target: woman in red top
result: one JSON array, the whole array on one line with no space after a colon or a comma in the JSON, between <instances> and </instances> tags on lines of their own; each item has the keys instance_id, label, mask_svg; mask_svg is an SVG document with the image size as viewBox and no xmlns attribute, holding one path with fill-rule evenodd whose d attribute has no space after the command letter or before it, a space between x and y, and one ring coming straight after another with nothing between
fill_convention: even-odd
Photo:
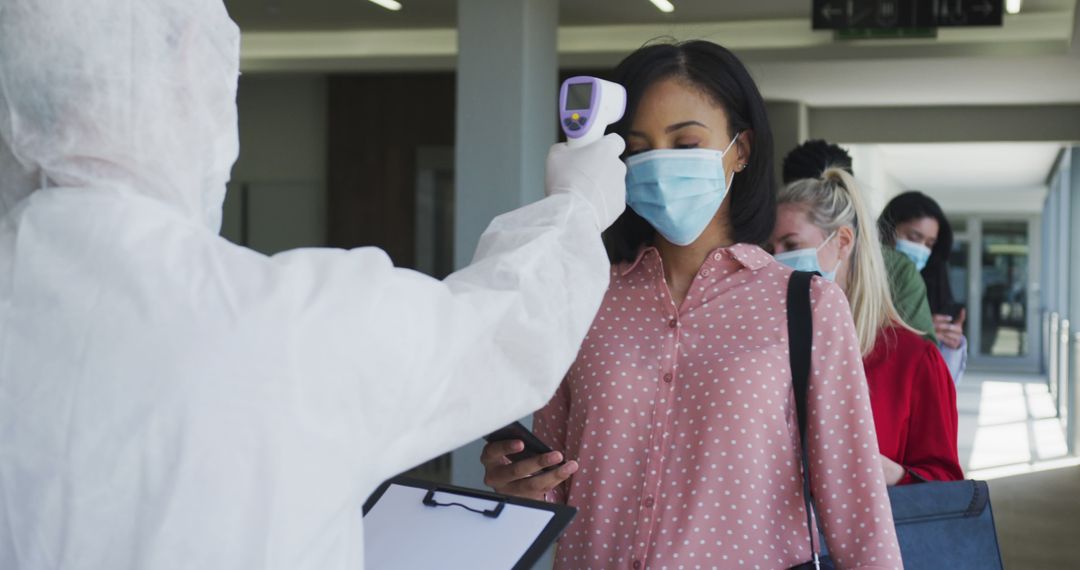
<instances>
[{"instance_id":1,"label":"woman in red top","mask_svg":"<svg viewBox=\"0 0 1080 570\"><path fill-rule=\"evenodd\" d=\"M904 472L886 466L885 473L888 484L906 484L921 479L946 481L964 479L957 457L957 412L955 388L940 352L932 343L905 328L889 327L880 331L874 350L863 359L868 382L880 453L903 468Z\"/></svg>"},{"instance_id":2,"label":"woman in red top","mask_svg":"<svg viewBox=\"0 0 1080 570\"><path fill-rule=\"evenodd\" d=\"M920 480L958 480L963 478L957 454L957 410L955 389L948 369L938 350L900 319L890 299L887 277L878 244L875 224L862 203L854 179L842 169L828 169L821 178L796 181L781 191L778 200L778 215L771 244L777 259L798 269L819 271L842 288L851 304L862 353L883 469L888 485L905 484Z\"/></svg>"}]
</instances>

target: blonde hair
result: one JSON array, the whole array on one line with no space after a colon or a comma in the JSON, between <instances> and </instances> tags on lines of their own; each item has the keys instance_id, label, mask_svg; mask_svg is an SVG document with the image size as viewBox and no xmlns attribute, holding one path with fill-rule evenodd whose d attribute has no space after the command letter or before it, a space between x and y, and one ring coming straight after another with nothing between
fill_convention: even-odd
<instances>
[{"instance_id":1,"label":"blonde hair","mask_svg":"<svg viewBox=\"0 0 1080 570\"><path fill-rule=\"evenodd\" d=\"M903 321L893 303L875 221L869 214L853 177L841 168L828 168L819 179L804 179L793 182L781 190L777 204L796 204L805 206L810 222L830 235L845 225L854 228L855 237L847 282L847 296L852 310L861 353L865 357L873 350L879 331L888 326L902 326L920 334Z\"/></svg>"}]
</instances>

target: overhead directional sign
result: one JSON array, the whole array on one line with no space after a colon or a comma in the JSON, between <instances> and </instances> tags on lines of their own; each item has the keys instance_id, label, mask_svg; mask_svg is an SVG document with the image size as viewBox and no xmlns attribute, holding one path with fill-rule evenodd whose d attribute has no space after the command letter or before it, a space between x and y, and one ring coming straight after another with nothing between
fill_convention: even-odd
<instances>
[{"instance_id":1,"label":"overhead directional sign","mask_svg":"<svg viewBox=\"0 0 1080 570\"><path fill-rule=\"evenodd\" d=\"M921 28L980 26L1001 26L1003 22L1004 0L812 0L813 10L813 29L830 29L835 30Z\"/></svg>"}]
</instances>

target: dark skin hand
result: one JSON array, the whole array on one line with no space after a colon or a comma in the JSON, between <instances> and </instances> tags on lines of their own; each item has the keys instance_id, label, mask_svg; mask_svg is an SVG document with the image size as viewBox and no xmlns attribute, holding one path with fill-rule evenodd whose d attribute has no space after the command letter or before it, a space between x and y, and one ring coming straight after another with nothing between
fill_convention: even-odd
<instances>
[{"instance_id":1,"label":"dark skin hand","mask_svg":"<svg viewBox=\"0 0 1080 570\"><path fill-rule=\"evenodd\" d=\"M507 456L524 450L524 443L518 439L488 443L484 448L481 457L481 461L486 471L484 483L499 493L525 498L543 501L547 493L574 474L579 468L577 461L567 461L565 465L548 472L540 473L543 469L561 463L563 459L563 453L556 451L516 462L512 462Z\"/></svg>"}]
</instances>

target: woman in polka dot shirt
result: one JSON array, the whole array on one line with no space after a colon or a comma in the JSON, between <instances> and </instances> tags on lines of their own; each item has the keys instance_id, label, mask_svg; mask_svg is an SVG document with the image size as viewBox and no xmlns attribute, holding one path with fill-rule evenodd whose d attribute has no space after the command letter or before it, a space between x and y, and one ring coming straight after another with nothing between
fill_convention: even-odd
<instances>
[{"instance_id":1,"label":"woman in polka dot shirt","mask_svg":"<svg viewBox=\"0 0 1080 570\"><path fill-rule=\"evenodd\" d=\"M798 265L800 259L815 263L843 289L851 305L863 357L882 462L887 484L904 484L922 480L958 480L963 478L957 451L958 417L955 388L948 368L936 345L923 339L920 333L904 323L891 301L888 277L878 240L876 223L865 208L854 177L840 168L830 168L820 178L799 180L786 186L779 194L778 218L770 244L779 259Z\"/></svg>"},{"instance_id":2,"label":"woman in polka dot shirt","mask_svg":"<svg viewBox=\"0 0 1080 570\"><path fill-rule=\"evenodd\" d=\"M488 484L502 492L570 504L580 512L559 543L555 561L558 569L788 568L811 560L811 547L802 493L799 438L789 363L785 302L790 270L757 246L769 239L776 213L771 132L762 98L744 66L726 48L700 41L673 45L648 45L625 58L615 76L628 90L627 116L614 127L628 143L628 210L604 237L612 263L611 287L575 362L550 403L534 415L536 435L560 451L512 464L505 456L521 449L521 442L490 443L483 455ZM901 562L880 462L858 340L847 301L837 285L815 277L811 289L814 334L808 412L811 485L830 552L839 568L901 568ZM537 473L565 457L572 460L554 470Z\"/></svg>"}]
</instances>

